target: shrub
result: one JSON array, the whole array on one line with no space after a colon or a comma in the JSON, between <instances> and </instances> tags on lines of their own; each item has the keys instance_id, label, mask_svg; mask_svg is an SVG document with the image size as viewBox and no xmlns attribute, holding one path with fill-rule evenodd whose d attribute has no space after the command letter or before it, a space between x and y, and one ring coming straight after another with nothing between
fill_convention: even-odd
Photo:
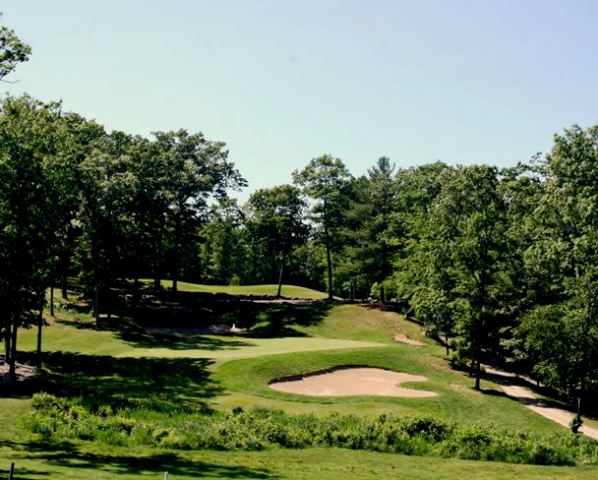
<instances>
[{"instance_id":1,"label":"shrub","mask_svg":"<svg viewBox=\"0 0 598 480\"><path fill-rule=\"evenodd\" d=\"M598 464L598 442L570 434L552 435L548 436L502 430L490 425L455 425L430 416L406 417L383 415L374 418L335 414L318 417L309 414L293 415L277 410L258 409L247 411L236 409L229 413L217 412L208 415L201 411L181 410L167 413L153 410L145 406L117 409L100 406L94 410L77 400L66 400L46 394L36 394L33 399L33 410L26 420L26 426L33 432L58 439L93 441L104 445L125 446L140 445L171 449L256 450L277 447L289 448L324 447L335 447L416 455L438 456L546 465L565 465L579 463Z\"/></svg>"}]
</instances>

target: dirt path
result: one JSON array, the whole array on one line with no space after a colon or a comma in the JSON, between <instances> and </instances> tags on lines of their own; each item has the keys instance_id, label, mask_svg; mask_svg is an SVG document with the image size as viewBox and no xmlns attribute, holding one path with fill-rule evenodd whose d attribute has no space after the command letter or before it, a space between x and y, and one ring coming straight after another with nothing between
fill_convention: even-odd
<instances>
[{"instance_id":1,"label":"dirt path","mask_svg":"<svg viewBox=\"0 0 598 480\"><path fill-rule=\"evenodd\" d=\"M514 384L516 380L530 381L530 380L519 377L512 373L486 366L484 368L487 373L500 377L501 388L507 396L522 403L528 408L536 413L561 425L568 428L570 423L574 416L573 413L564 409L549 406L533 392L530 388ZM591 438L598 440L598 429L585 425L580 428L580 432Z\"/></svg>"},{"instance_id":2,"label":"dirt path","mask_svg":"<svg viewBox=\"0 0 598 480\"><path fill-rule=\"evenodd\" d=\"M395 341L406 344L416 346L421 346L425 345L423 342L409 338L406 335L402 334L397 334L394 338Z\"/></svg>"}]
</instances>

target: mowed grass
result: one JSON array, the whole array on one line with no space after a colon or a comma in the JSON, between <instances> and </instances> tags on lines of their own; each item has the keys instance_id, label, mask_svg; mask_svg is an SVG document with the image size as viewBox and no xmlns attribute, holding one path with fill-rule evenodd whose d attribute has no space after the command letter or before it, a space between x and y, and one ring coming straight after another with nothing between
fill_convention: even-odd
<instances>
[{"instance_id":1,"label":"mowed grass","mask_svg":"<svg viewBox=\"0 0 598 480\"><path fill-rule=\"evenodd\" d=\"M520 404L506 397L494 383L485 381L481 393L473 389L473 380L463 373L450 370L441 357L426 354L406 345L398 345L394 348L374 348L338 351L294 353L276 356L230 361L220 367L213 378L228 394L215 397L212 401L220 408L233 408L238 405L246 408L262 406L280 408L287 411L324 413L337 412L349 414L376 415L389 412L401 415L432 415L448 421L469 424L473 423L490 424L519 431L553 432L557 431L566 432L564 428L534 413ZM284 393L273 390L268 385L272 380L324 370L339 365L362 365L427 376L427 381L401 385L409 388L435 392L439 396L428 398L408 398L375 396L317 397Z\"/></svg>"},{"instance_id":2,"label":"mowed grass","mask_svg":"<svg viewBox=\"0 0 598 480\"><path fill-rule=\"evenodd\" d=\"M394 342L393 337L398 331L414 339L424 340L420 326L406 320L397 313L359 305L338 305L329 310L321 321L309 326L294 326L303 336L279 338L226 337L197 335L182 339L160 339L152 343L124 340L117 331L95 331L88 323L79 328L68 322L56 322L44 330L44 349L56 365L61 359L95 365L106 364L106 374L96 373L96 380L113 377L115 368L121 378L128 362L136 366L142 375L149 374L141 367L144 363L166 369L171 365L182 365L204 360L203 374L218 387L218 392L205 401L213 408L225 409L258 407L279 408L293 412L376 414L387 412L412 415L433 414L447 420L469 423L493 423L511 428L541 431L566 431L562 427L532 412L503 394L498 385L488 381L482 381L483 392L473 390L473 381L466 373L452 370L444 355L444 349L428 340L425 346L417 347ZM421 399L366 396L330 398L287 394L270 389L268 385L272 380L327 369L339 365L366 365L426 376L429 381L406 386L438 393L438 397ZM28 330L21 333L21 348L31 350L35 348L35 330ZM86 373L82 370L67 372L75 378ZM137 378L128 384L143 384L143 378ZM193 394L185 389L186 397Z\"/></svg>"},{"instance_id":3,"label":"mowed grass","mask_svg":"<svg viewBox=\"0 0 598 480\"><path fill-rule=\"evenodd\" d=\"M598 470L594 467L548 467L421 457L348 450L315 448L299 450L288 450L282 449L257 452L240 452L192 451L188 452L142 449L125 449L113 448L98 450L86 445L69 444L61 446L34 444L35 448L27 452L25 445L14 448L0 447L0 457L5 465L0 464L0 477L7 475L8 461L14 461L16 465L16 478L38 479L59 478L66 480L77 480L84 478L99 480L163 479L163 472L168 471L170 480L189 480L198 478L215 479L283 479L334 480L342 478L361 479L399 478L403 480L452 480L466 478L473 480L515 479L522 480L598 480Z\"/></svg>"},{"instance_id":4,"label":"mowed grass","mask_svg":"<svg viewBox=\"0 0 598 480\"><path fill-rule=\"evenodd\" d=\"M124 339L118 332L108 331L97 331L92 328L93 323L89 321L84 327L66 322L62 323L54 322L44 329L43 343L45 352L62 352L109 356L120 358L130 357L135 358L187 358L192 359L205 358L223 361L234 359L282 354L292 352L300 352L369 347L379 347L383 344L377 342L335 338L313 337L259 338L248 338L240 336L191 335L184 339L178 340L171 338L158 338L148 346L148 342ZM32 352L36 347L36 329L21 330L19 341L19 349Z\"/></svg>"},{"instance_id":5,"label":"mowed grass","mask_svg":"<svg viewBox=\"0 0 598 480\"><path fill-rule=\"evenodd\" d=\"M275 296L279 285L273 284L247 285L209 285L184 282L179 281L177 285L178 290L185 292L194 292L233 295L262 296ZM329 297L326 293L316 290L299 286L282 284L281 297L290 298L320 300ZM163 288L170 289L172 286L172 281L166 280L162 280L161 284ZM143 279L142 281L149 284L153 281L148 279Z\"/></svg>"}]
</instances>

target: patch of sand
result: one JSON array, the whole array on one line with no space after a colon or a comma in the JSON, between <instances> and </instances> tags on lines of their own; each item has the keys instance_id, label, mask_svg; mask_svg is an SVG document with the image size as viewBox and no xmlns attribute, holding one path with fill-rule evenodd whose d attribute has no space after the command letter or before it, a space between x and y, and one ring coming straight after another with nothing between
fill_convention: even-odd
<instances>
[{"instance_id":1,"label":"patch of sand","mask_svg":"<svg viewBox=\"0 0 598 480\"><path fill-rule=\"evenodd\" d=\"M32 378L37 374L38 368L30 364L22 363L17 362L15 366L17 381L23 381ZM9 366L2 361L0 364L0 384L4 383L8 381Z\"/></svg>"},{"instance_id":2,"label":"patch of sand","mask_svg":"<svg viewBox=\"0 0 598 480\"><path fill-rule=\"evenodd\" d=\"M423 346L424 344L423 342L416 340L408 338L406 335L402 334L397 334L394 338L395 341L406 344L416 346Z\"/></svg>"},{"instance_id":3,"label":"patch of sand","mask_svg":"<svg viewBox=\"0 0 598 480\"><path fill-rule=\"evenodd\" d=\"M297 379L278 381L270 384L271 388L278 391L302 395L319 396L346 396L365 395L420 398L433 397L438 395L433 392L399 387L401 383L410 382L422 382L427 381L427 377L391 371L376 368L360 367L337 368L337 369L323 373L318 373Z\"/></svg>"}]
</instances>

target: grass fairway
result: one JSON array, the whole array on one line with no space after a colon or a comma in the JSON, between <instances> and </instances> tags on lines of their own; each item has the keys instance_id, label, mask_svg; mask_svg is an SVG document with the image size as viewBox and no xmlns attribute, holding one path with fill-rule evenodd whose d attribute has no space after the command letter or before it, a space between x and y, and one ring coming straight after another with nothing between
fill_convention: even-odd
<instances>
[{"instance_id":1,"label":"grass fairway","mask_svg":"<svg viewBox=\"0 0 598 480\"><path fill-rule=\"evenodd\" d=\"M270 317L260 317L248 336L226 337L206 335L192 335L175 338L155 337L149 334L129 335L118 330L96 331L89 317L57 311L62 320L52 320L44 332L45 368L48 389L58 395L90 397L100 401L142 400L150 397L166 411L173 406L208 406L218 409L258 406L283 409L290 412L338 413L370 415L386 412L398 414L429 414L459 422L493 423L517 430L552 432L565 430L502 395L497 385L483 381L484 392L474 392L472 378L448 367L443 348L423 337L419 326L390 311L356 305L338 305L324 311L318 309L313 321L305 321L308 310L299 313L279 305L275 322L285 321L279 330L267 328ZM169 470L171 479L211 478L294 478L317 479L358 478L450 479L467 477L473 479L515 478L522 479L598 479L596 467L546 467L399 455L337 449L311 448L299 450L274 449L256 452L180 451L139 447L110 447L77 440L44 443L21 425L30 410L31 398L24 396L19 398L0 398L0 479L11 461L16 462L18 478L111 479L161 478L161 472ZM406 386L437 392L439 397L423 399L363 396L335 398L301 396L272 391L267 384L273 379L348 364L376 366L426 376L428 381ZM36 332L23 330L19 336L20 348L34 350ZM425 346L417 347L394 342L396 332L425 342ZM260 334L282 330L294 336L269 338Z\"/></svg>"},{"instance_id":2,"label":"grass fairway","mask_svg":"<svg viewBox=\"0 0 598 480\"><path fill-rule=\"evenodd\" d=\"M177 287L179 291L186 292L194 292L218 294L252 296L275 296L279 285L273 284L247 285L211 285L197 284L179 281ZM327 293L300 286L282 284L281 297L303 299L319 300L328 298ZM166 280L162 280L161 285L169 290L172 286L172 281ZM149 284L153 280L145 279L142 281Z\"/></svg>"}]
</instances>

